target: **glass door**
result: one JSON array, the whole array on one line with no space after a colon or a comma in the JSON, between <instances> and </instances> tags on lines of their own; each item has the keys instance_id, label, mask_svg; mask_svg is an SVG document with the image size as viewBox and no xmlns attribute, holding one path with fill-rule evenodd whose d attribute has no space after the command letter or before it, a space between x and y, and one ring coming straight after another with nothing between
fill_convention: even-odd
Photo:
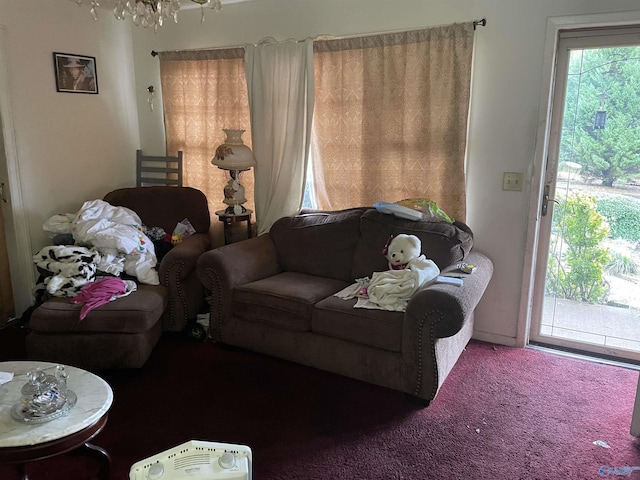
<instances>
[{"instance_id":1,"label":"glass door","mask_svg":"<svg viewBox=\"0 0 640 480\"><path fill-rule=\"evenodd\" d=\"M545 180L536 277L530 342L640 362L640 29L564 32L559 40L548 161Z\"/></svg>"}]
</instances>

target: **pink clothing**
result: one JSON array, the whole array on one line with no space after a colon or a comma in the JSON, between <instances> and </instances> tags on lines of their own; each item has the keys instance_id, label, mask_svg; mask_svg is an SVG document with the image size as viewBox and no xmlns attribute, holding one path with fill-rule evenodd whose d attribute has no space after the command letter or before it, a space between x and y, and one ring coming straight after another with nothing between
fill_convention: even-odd
<instances>
[{"instance_id":1,"label":"pink clothing","mask_svg":"<svg viewBox=\"0 0 640 480\"><path fill-rule=\"evenodd\" d=\"M80 315L80 320L83 320L90 311L102 305L107 303L116 297L121 296L128 292L125 282L121 279L117 277L108 277L92 282L82 287L80 295L70 298L70 302L76 304L83 303Z\"/></svg>"}]
</instances>

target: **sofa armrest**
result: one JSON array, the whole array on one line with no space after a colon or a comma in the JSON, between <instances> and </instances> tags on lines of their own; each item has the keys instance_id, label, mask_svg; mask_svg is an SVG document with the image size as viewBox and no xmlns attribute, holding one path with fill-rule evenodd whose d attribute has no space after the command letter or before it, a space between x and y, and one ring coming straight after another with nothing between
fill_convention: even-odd
<instances>
[{"instance_id":1,"label":"sofa armrest","mask_svg":"<svg viewBox=\"0 0 640 480\"><path fill-rule=\"evenodd\" d=\"M159 265L159 275L160 283L169 289L169 308L165 314L164 329L168 331L180 331L184 329L188 320L195 319L204 304L204 289L197 279L196 268L198 258L210 248L210 239L208 234L202 233L195 233L170 249L165 255Z\"/></svg>"},{"instance_id":2,"label":"sofa armrest","mask_svg":"<svg viewBox=\"0 0 640 480\"><path fill-rule=\"evenodd\" d=\"M443 338L455 335L462 327L464 322L471 314L480 300L493 274L493 263L489 258L478 252L473 251L465 258L465 262L476 266L476 270L472 274L463 275L463 285L459 286L441 283L431 284L421 289L413 295L406 308L404 332L410 336L405 338L409 340L419 333L418 329L426 328L433 333L434 338ZM455 269L454 265L442 271L443 276ZM424 320L428 320L429 324L424 326Z\"/></svg>"},{"instance_id":3,"label":"sofa armrest","mask_svg":"<svg viewBox=\"0 0 640 480\"><path fill-rule=\"evenodd\" d=\"M473 331L472 314L483 294L493 274L493 262L483 254L473 251L465 258L465 262L475 265L477 269L472 274L464 275L462 286L440 283L431 284L416 292L409 302L404 316L402 344L402 354L410 376L416 380L412 387L414 396L428 402L433 399L471 336ZM456 269L455 264L443 270L443 274Z\"/></svg>"},{"instance_id":4,"label":"sofa armrest","mask_svg":"<svg viewBox=\"0 0 640 480\"><path fill-rule=\"evenodd\" d=\"M188 276L196 268L196 264L199 257L210 248L210 239L208 234L202 233L196 233L187 237L181 242L177 244L168 251L162 259L159 268L160 283L168 287L172 281L176 282Z\"/></svg>"},{"instance_id":5,"label":"sofa armrest","mask_svg":"<svg viewBox=\"0 0 640 480\"><path fill-rule=\"evenodd\" d=\"M238 286L277 274L280 270L278 265L275 247L268 233L263 235L213 249L201 255L197 263L197 275L204 287L210 291L210 330L214 340L221 341L222 323L230 318L231 312L232 290Z\"/></svg>"},{"instance_id":6,"label":"sofa armrest","mask_svg":"<svg viewBox=\"0 0 640 480\"><path fill-rule=\"evenodd\" d=\"M227 245L207 251L198 259L197 266L198 276L203 284L212 291L217 288L215 284L219 281L228 289L277 274L280 270L277 261L275 247L268 233L239 242Z\"/></svg>"}]
</instances>

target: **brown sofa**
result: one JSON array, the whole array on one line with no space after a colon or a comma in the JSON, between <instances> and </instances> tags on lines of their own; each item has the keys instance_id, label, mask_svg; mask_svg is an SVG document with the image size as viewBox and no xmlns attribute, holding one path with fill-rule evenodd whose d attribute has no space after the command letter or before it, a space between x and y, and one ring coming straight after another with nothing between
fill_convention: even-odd
<instances>
[{"instance_id":1,"label":"brown sofa","mask_svg":"<svg viewBox=\"0 0 640 480\"><path fill-rule=\"evenodd\" d=\"M163 331L184 332L194 324L197 316L206 305L204 288L196 275L196 261L201 254L210 248L209 226L210 218L207 199L201 191L188 187L146 187L124 188L109 192L103 199L111 205L126 207L136 212L146 227L160 227L167 232L172 233L177 223L187 218L197 232L168 250L158 264L160 285L138 285L138 289L129 295L104 304L90 311L84 320L79 320L81 304L71 304L68 298L49 298L31 312L28 325L31 330L26 339L27 353L30 359L64 363L92 370L120 368L139 368L146 362Z\"/></svg>"},{"instance_id":2,"label":"brown sofa","mask_svg":"<svg viewBox=\"0 0 640 480\"><path fill-rule=\"evenodd\" d=\"M210 328L214 341L260 352L404 392L427 405L434 397L471 337L473 329L473 312L492 276L493 265L490 259L472 249L473 235L465 224L404 220L366 207L335 212L311 212L278 220L267 234L208 251L199 258L197 268L199 278L210 292ZM476 265L476 271L463 277L463 286L438 283L425 286L412 296L405 313L353 307L356 299L344 300L333 295L360 278L388 269L387 259L380 252L391 234L414 234L422 240L422 252L440 267L443 274L457 270L457 263L463 261Z\"/></svg>"}]
</instances>

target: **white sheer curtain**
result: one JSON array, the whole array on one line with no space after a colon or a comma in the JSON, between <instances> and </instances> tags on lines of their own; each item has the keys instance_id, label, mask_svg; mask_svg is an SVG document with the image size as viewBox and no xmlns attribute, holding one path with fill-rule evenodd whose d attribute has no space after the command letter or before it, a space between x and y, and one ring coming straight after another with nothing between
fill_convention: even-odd
<instances>
[{"instance_id":1,"label":"white sheer curtain","mask_svg":"<svg viewBox=\"0 0 640 480\"><path fill-rule=\"evenodd\" d=\"M280 43L272 39L266 39L255 45L246 45L245 50L246 75L251 116L252 146L257 164L255 168L255 207L258 234L267 232L275 221L284 216L298 213L303 199L311 130L314 98L313 43L311 38L301 42L289 40Z\"/></svg>"}]
</instances>

